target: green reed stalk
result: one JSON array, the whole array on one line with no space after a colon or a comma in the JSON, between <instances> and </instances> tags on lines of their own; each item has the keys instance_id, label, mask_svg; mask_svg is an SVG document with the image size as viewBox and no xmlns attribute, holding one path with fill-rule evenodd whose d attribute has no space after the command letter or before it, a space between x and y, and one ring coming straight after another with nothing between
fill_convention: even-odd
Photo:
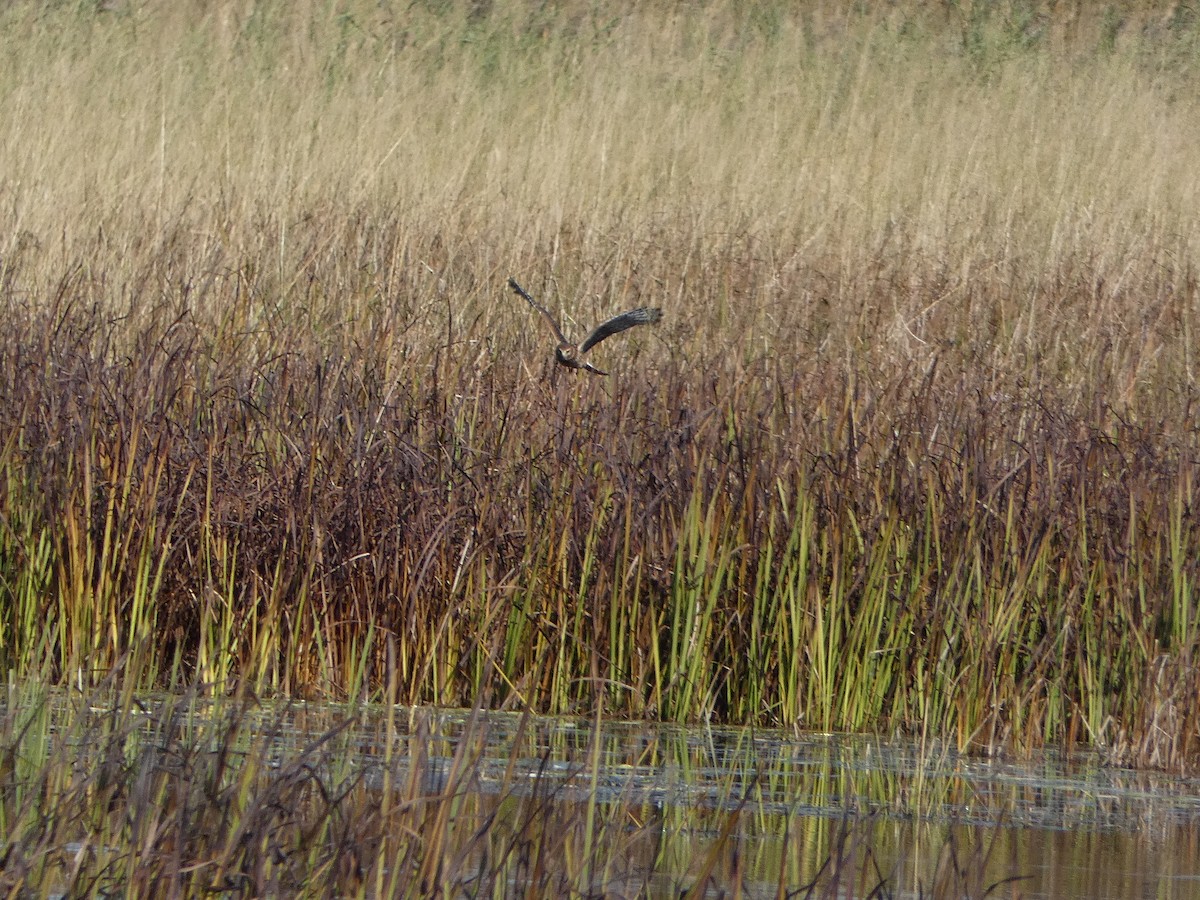
<instances>
[{"instance_id":1,"label":"green reed stalk","mask_svg":"<svg viewBox=\"0 0 1200 900\"><path fill-rule=\"evenodd\" d=\"M802 490L793 501L791 516L792 521L772 592L779 605L780 614L772 629L776 636L776 652L778 656L781 704L780 716L798 722L804 715L801 690L808 661L805 636L809 633L810 622L816 622L817 611L810 614L811 591L809 553L817 537L814 533L814 506L807 492Z\"/></svg>"},{"instance_id":2,"label":"green reed stalk","mask_svg":"<svg viewBox=\"0 0 1200 900\"><path fill-rule=\"evenodd\" d=\"M50 651L54 641L52 630L43 619L45 602L53 576L54 538L52 529L38 522L36 504L30 494L30 487L22 475L9 466L5 466L5 485L8 511L7 528L0 528L0 565L7 576L0 583L4 614L0 614L0 671L11 673L31 671Z\"/></svg>"},{"instance_id":3,"label":"green reed stalk","mask_svg":"<svg viewBox=\"0 0 1200 900\"><path fill-rule=\"evenodd\" d=\"M1177 486L1174 500L1169 509L1169 528L1167 538L1170 550L1170 568L1171 582L1169 616L1169 632L1173 648L1191 648L1197 646L1197 640L1200 635L1200 614L1194 606L1194 579L1189 572L1190 552L1187 548L1195 546L1195 527L1191 516L1185 517L1185 512L1192 510L1194 498L1183 482Z\"/></svg>"},{"instance_id":4,"label":"green reed stalk","mask_svg":"<svg viewBox=\"0 0 1200 900\"><path fill-rule=\"evenodd\" d=\"M634 671L634 660L642 655L638 639L638 631L643 619L639 614L642 603L640 592L642 571L642 558L633 551L634 508L628 496L619 514L620 530L620 545L613 563L611 578L611 589L607 599L608 606L607 665L608 694L619 707L632 699L626 692L638 693L637 682Z\"/></svg>"},{"instance_id":5,"label":"green reed stalk","mask_svg":"<svg viewBox=\"0 0 1200 900\"><path fill-rule=\"evenodd\" d=\"M705 502L699 491L694 491L679 526L680 538L675 558L676 577L673 582L668 613L669 650L663 675L666 679L664 716L680 720L703 714L710 706L714 689L712 678L713 663L711 638L719 599L727 588L734 548L725 540L716 521L719 499L714 497Z\"/></svg>"}]
</instances>

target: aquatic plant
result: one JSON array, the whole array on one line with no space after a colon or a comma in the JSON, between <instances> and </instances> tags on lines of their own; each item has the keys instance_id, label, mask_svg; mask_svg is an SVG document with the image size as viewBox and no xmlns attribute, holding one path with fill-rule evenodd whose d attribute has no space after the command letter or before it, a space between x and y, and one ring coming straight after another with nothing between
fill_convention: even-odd
<instances>
[{"instance_id":1,"label":"aquatic plant","mask_svg":"<svg viewBox=\"0 0 1200 900\"><path fill-rule=\"evenodd\" d=\"M1195 762L1198 715L1195 371L1197 150L1186 20L1118 26L1098 15L1040 29L1001 14L942 17L919 6L824 14L717 3L685 16L647 7L406 7L258 3L252 11L145 10L11 3L0 13L5 225L0 243L0 664L15 676L88 686L120 667L131 690L204 684L274 696L379 697L392 678L398 702L465 705L486 694L497 707L706 720L936 735L991 752L1090 742L1124 762L1181 768ZM504 280L516 272L541 301L584 323L638 305L663 307L663 322L591 351L613 376L587 380L555 367Z\"/></svg>"}]
</instances>

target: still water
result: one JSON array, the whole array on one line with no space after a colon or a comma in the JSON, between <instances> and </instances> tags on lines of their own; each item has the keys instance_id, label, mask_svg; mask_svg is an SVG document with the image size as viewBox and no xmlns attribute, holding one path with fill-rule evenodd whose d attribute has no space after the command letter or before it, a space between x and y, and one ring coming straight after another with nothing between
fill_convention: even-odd
<instances>
[{"instance_id":1,"label":"still water","mask_svg":"<svg viewBox=\"0 0 1200 900\"><path fill-rule=\"evenodd\" d=\"M424 788L502 795L536 794L554 806L578 805L655 831L651 879L632 884L636 863L600 890L611 896L641 893L672 895L695 885L700 866L711 861L708 896L771 896L825 879L825 896L869 896L916 897L936 895L1041 898L1200 898L1200 779L1104 767L1097 756L1048 754L1022 762L968 757L936 745L918 746L868 737L537 718L503 714L415 710L404 712L395 723L401 738L388 755L373 739L377 726L364 727L357 753L369 780L419 767ZM831 863L840 860L849 874L830 881ZM461 765L463 741L471 742L470 767ZM306 715L298 712L292 724L303 731ZM631 858L643 852L631 841Z\"/></svg>"},{"instance_id":2,"label":"still water","mask_svg":"<svg viewBox=\"0 0 1200 900\"><path fill-rule=\"evenodd\" d=\"M366 806L415 810L409 832L421 846L433 846L421 831L434 821L450 867L447 896L523 895L530 877L548 871L536 848L554 845L574 894L601 897L784 897L1200 898L1200 779L1105 767L1098 756L1049 754L1023 761L970 757L933 743L921 745L869 737L537 717L507 713L293 704L244 706L175 697L136 701L132 730L119 732L119 754L142 756L135 773L212 753L222 764L256 759L267 783L302 772L326 799L358 796ZM112 720L107 704L75 700L31 707L48 722L48 740L74 745L80 771L113 755L96 723ZM475 874L491 865L505 880L488 888ZM120 858L125 848L110 846L101 851ZM8 730L17 737L34 733L25 726ZM570 832L571 840L546 840Z\"/></svg>"}]
</instances>

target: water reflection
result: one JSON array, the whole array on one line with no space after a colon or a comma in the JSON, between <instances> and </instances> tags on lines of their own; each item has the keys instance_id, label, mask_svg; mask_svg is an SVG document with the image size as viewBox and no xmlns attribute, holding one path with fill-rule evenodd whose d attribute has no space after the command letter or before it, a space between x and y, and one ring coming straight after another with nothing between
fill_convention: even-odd
<instances>
[{"instance_id":1,"label":"water reflection","mask_svg":"<svg viewBox=\"0 0 1200 900\"><path fill-rule=\"evenodd\" d=\"M1104 767L1097 756L1045 754L1030 763L971 758L939 745L920 747L858 736L681 727L638 723L540 719L506 714L414 710L406 712L398 745L390 748L392 773L421 770L424 790L454 789L505 798L536 794L561 807L589 804L654 825L657 881L663 889L683 887L736 812L736 826L725 842L726 859L717 871L751 873L743 887L773 897L778 885L808 885L839 845L885 877L893 896L929 896L952 855L960 873L978 880L980 895L989 886L1018 877L991 895L1057 898L1195 897L1200 893L1200 779ZM371 785L382 786L386 751L373 738L380 730L364 715L356 755ZM470 777L454 784L455 758L465 740L472 743ZM294 721L301 734L314 727L299 713Z\"/></svg>"},{"instance_id":2,"label":"water reflection","mask_svg":"<svg viewBox=\"0 0 1200 900\"><path fill-rule=\"evenodd\" d=\"M271 779L314 782L320 798L412 813L410 827L422 853L437 852L440 870L455 872L453 896L495 892L495 878L513 894L534 880L546 892L547 846L559 853L563 891L601 896L676 896L702 883L712 897L738 893L748 897L815 896L1094 898L1191 898L1200 894L1200 780L1104 767L1096 756L1045 754L1031 763L969 758L940 745L917 746L867 737L554 719L498 713L304 705L248 708L191 697L138 701L143 724L115 730L123 754L141 759L136 772L176 767L182 750L199 772L206 752L225 760L258 760ZM110 732L84 723L77 700L63 703L64 739L78 741L79 769L111 752L98 737ZM93 706L98 720L120 717ZM104 852L120 857L123 848L106 845Z\"/></svg>"}]
</instances>

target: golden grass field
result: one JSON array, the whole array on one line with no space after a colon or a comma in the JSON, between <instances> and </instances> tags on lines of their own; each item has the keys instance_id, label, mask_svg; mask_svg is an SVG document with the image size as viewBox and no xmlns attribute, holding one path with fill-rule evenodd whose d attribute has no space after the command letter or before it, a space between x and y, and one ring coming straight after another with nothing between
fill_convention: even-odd
<instances>
[{"instance_id":1,"label":"golden grass field","mask_svg":"<svg viewBox=\"0 0 1200 900\"><path fill-rule=\"evenodd\" d=\"M927 734L993 750L1094 743L1122 762L1187 768L1195 758L1199 702L1196 359L1200 101L1194 90L1200 30L1185 6L899 3L847 14L840 4L343 3L10 3L0 13L0 349L0 661L15 677L86 683L118 668L136 688L239 684L257 693L579 712ZM662 307L663 322L609 340L591 354L608 379L555 368L543 324L505 285L513 275L578 335L605 316L638 304Z\"/></svg>"}]
</instances>

